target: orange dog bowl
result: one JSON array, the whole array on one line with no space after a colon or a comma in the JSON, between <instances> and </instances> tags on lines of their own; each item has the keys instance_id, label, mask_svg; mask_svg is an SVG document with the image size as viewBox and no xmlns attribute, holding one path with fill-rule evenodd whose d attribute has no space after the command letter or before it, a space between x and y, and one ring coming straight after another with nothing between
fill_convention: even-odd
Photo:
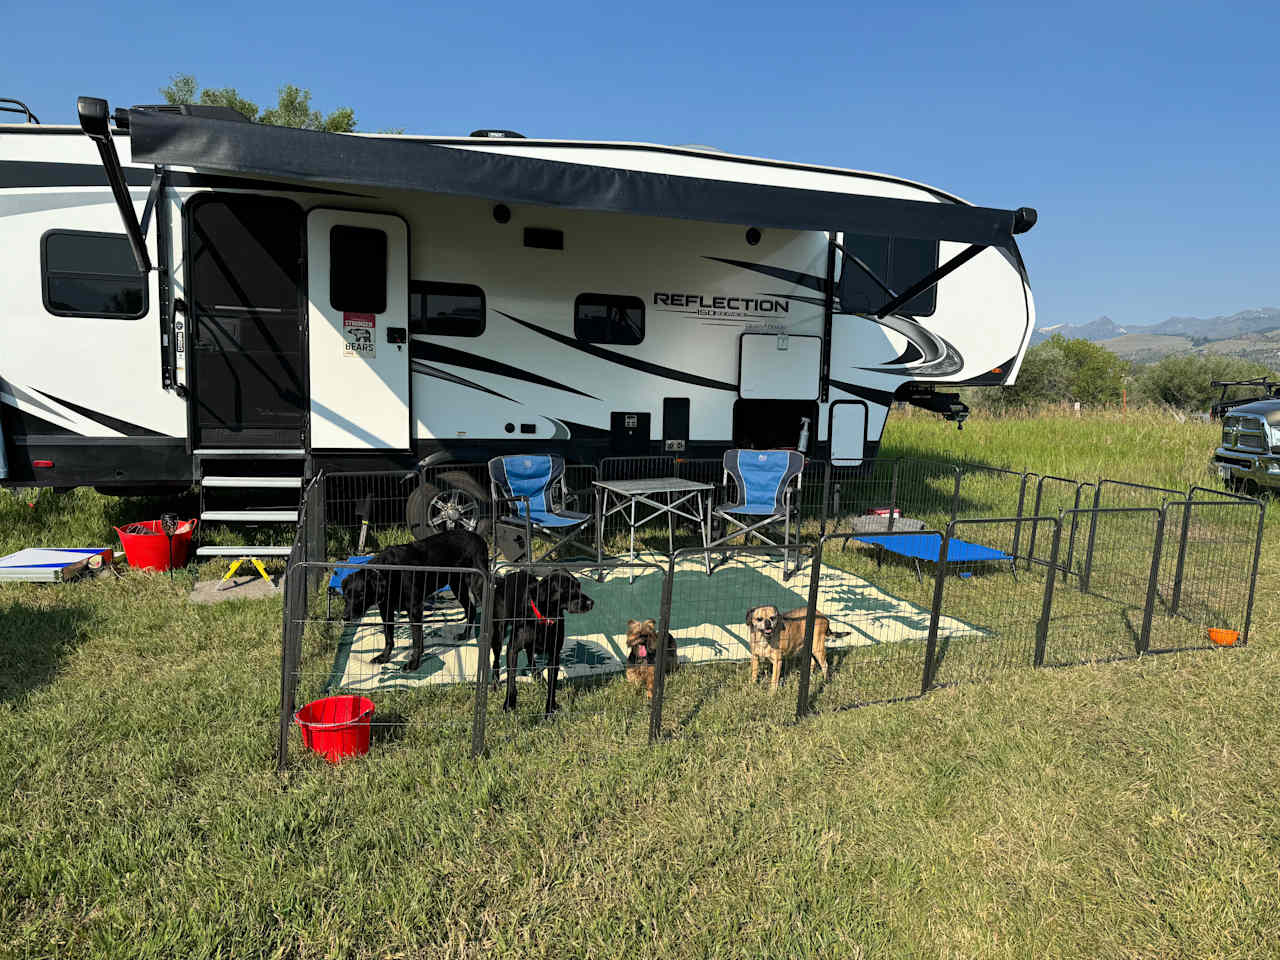
<instances>
[{"instance_id":1,"label":"orange dog bowl","mask_svg":"<svg viewBox=\"0 0 1280 960\"><path fill-rule=\"evenodd\" d=\"M1224 628L1208 628L1209 639L1216 645L1221 646L1234 646L1237 640L1239 635L1238 631Z\"/></svg>"}]
</instances>

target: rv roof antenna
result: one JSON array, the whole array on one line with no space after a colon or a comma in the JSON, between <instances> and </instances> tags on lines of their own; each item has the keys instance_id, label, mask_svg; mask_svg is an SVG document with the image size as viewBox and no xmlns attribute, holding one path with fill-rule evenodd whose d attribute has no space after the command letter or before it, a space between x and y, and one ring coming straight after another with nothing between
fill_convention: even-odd
<instances>
[{"instance_id":1,"label":"rv roof antenna","mask_svg":"<svg viewBox=\"0 0 1280 960\"><path fill-rule=\"evenodd\" d=\"M40 122L27 105L20 100L9 98L0 98L0 112L8 112L25 114L25 122L39 125ZM11 104L14 106L5 106L5 104Z\"/></svg>"}]
</instances>

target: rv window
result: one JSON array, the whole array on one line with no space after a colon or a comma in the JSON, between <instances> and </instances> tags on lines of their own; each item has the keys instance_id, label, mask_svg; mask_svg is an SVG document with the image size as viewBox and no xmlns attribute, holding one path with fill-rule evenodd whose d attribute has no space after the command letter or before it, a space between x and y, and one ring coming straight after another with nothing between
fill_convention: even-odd
<instances>
[{"instance_id":1,"label":"rv window","mask_svg":"<svg viewBox=\"0 0 1280 960\"><path fill-rule=\"evenodd\" d=\"M847 252L857 257L896 292L900 292L934 270L938 264L938 243L934 241L882 237L845 233L843 245ZM845 259L838 290L843 312L866 313L877 309L889 300L889 296L851 260ZM896 312L914 316L928 316L934 313L936 306L936 286L910 300Z\"/></svg>"},{"instance_id":2,"label":"rv window","mask_svg":"<svg viewBox=\"0 0 1280 960\"><path fill-rule=\"evenodd\" d=\"M440 282L409 281L409 333L457 337L478 337L484 332L486 317L485 297L481 288L468 284Z\"/></svg>"},{"instance_id":3,"label":"rv window","mask_svg":"<svg viewBox=\"0 0 1280 960\"><path fill-rule=\"evenodd\" d=\"M386 312L387 264L387 236L384 230L338 225L331 228L330 289L330 302L333 309L346 312L381 313Z\"/></svg>"},{"instance_id":4,"label":"rv window","mask_svg":"<svg viewBox=\"0 0 1280 960\"><path fill-rule=\"evenodd\" d=\"M136 319L146 313L146 279L138 270L128 239L124 234L94 233L74 231L50 231L44 235L42 242L43 294L46 309L54 315Z\"/></svg>"},{"instance_id":5,"label":"rv window","mask_svg":"<svg viewBox=\"0 0 1280 960\"><path fill-rule=\"evenodd\" d=\"M589 343L620 345L637 345L643 341L645 329L644 316L644 302L637 297L588 293L578 296L575 302L574 327L576 339Z\"/></svg>"}]
</instances>

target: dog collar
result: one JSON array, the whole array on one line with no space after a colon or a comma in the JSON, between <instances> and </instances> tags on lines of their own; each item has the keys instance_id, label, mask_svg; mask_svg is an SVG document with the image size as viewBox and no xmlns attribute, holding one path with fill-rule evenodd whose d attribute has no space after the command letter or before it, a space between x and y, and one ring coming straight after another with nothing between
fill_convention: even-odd
<instances>
[{"instance_id":1,"label":"dog collar","mask_svg":"<svg viewBox=\"0 0 1280 960\"><path fill-rule=\"evenodd\" d=\"M537 620L542 621L547 621L548 619L539 611L534 602L530 599L529 604L534 613Z\"/></svg>"}]
</instances>

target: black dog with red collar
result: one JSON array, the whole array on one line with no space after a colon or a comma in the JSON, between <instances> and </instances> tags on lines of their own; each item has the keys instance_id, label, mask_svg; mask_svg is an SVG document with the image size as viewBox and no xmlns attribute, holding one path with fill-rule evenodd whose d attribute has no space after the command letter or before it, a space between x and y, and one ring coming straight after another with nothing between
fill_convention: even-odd
<instances>
[{"instance_id":1,"label":"black dog with red collar","mask_svg":"<svg viewBox=\"0 0 1280 960\"><path fill-rule=\"evenodd\" d=\"M498 682L503 642L510 632L506 655L507 687L504 710L514 710L517 704L516 669L518 654L524 651L529 668L535 667L535 657L542 657L548 669L547 697L545 711L548 716L557 709L556 692L561 654L565 636L565 615L585 613L593 608L593 600L583 592L578 581L567 569L557 568L541 579L523 571L506 575L495 584L494 628L491 641L495 689Z\"/></svg>"}]
</instances>

